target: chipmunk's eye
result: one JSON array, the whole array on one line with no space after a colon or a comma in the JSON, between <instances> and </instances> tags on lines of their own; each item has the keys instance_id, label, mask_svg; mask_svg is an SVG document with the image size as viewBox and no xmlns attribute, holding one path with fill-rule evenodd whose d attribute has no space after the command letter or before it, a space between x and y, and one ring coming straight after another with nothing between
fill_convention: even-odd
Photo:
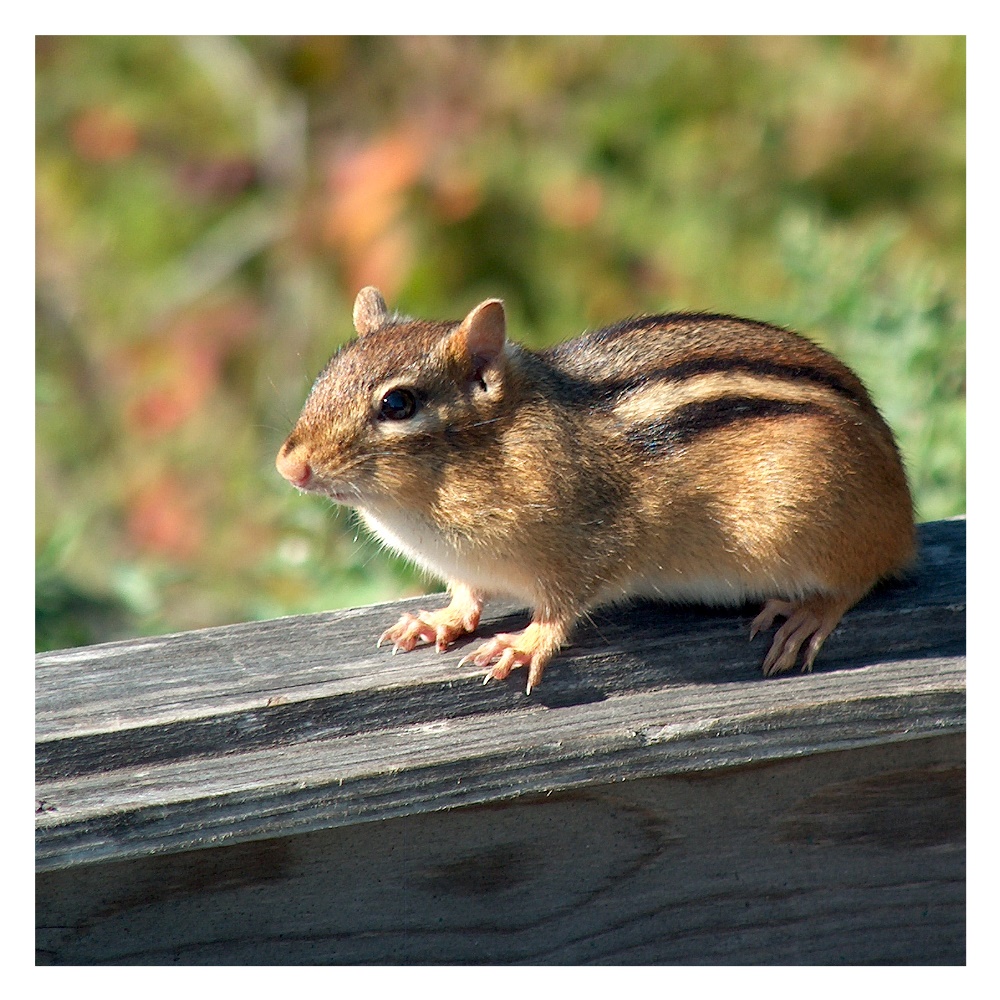
<instances>
[{"instance_id":1,"label":"chipmunk's eye","mask_svg":"<svg viewBox=\"0 0 1000 1000\"><path fill-rule=\"evenodd\" d=\"M379 413L381 418L392 420L403 420L411 418L418 410L419 404L416 396L412 390L405 388L396 388L385 394L382 400Z\"/></svg>"}]
</instances>

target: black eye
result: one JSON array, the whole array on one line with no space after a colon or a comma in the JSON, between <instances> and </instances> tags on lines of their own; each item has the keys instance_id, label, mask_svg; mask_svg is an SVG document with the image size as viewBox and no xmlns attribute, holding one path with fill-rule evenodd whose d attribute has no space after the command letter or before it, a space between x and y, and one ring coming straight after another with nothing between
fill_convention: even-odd
<instances>
[{"instance_id":1,"label":"black eye","mask_svg":"<svg viewBox=\"0 0 1000 1000\"><path fill-rule=\"evenodd\" d=\"M380 407L380 418L394 420L403 420L411 418L417 411L419 405L416 397L412 390L405 388L398 388L390 391L383 397Z\"/></svg>"}]
</instances>

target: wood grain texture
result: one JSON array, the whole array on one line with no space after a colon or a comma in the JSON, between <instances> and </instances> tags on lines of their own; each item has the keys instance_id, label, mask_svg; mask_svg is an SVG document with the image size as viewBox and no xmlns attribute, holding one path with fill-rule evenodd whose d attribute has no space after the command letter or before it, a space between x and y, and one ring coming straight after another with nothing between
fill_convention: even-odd
<instances>
[{"instance_id":1,"label":"wood grain texture","mask_svg":"<svg viewBox=\"0 0 1000 1000\"><path fill-rule=\"evenodd\" d=\"M36 657L36 849L40 962L364 962L963 961L964 929L965 523L958 519L921 526L921 557L910 578L874 592L848 615L827 642L815 673L763 680L759 667L768 639L746 642L753 608L730 612L649 604L599 612L549 668L542 686L524 697L522 675L483 687L478 669L456 668L466 646L439 655L428 648L393 657L373 640L405 608L434 604L440 597L43 654ZM484 620L484 633L520 626L524 612L501 606Z\"/></svg>"},{"instance_id":2,"label":"wood grain texture","mask_svg":"<svg viewBox=\"0 0 1000 1000\"><path fill-rule=\"evenodd\" d=\"M724 964L961 963L964 959L964 739L950 736L781 760L766 764L616 782L496 804L432 812L216 848L64 869L38 876L39 961L69 964Z\"/></svg>"}]
</instances>

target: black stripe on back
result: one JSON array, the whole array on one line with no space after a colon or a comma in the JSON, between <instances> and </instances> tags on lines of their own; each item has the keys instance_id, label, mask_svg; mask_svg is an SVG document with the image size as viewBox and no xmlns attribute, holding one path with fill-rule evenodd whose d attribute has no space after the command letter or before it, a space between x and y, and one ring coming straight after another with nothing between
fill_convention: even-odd
<instances>
[{"instance_id":1,"label":"black stripe on back","mask_svg":"<svg viewBox=\"0 0 1000 1000\"><path fill-rule=\"evenodd\" d=\"M606 404L617 400L622 394L656 382L679 382L702 374L737 373L808 382L828 388L867 410L873 406L863 387L857 384L849 371L840 372L815 364L775 360L739 353L716 353L725 350L720 347L693 359L669 363L636 375L610 379L596 372L592 381L564 370L561 361L579 355L586 356L597 345L609 345L622 336L638 331L692 322L725 322L792 338L821 354L827 353L801 335L771 324L719 314L678 314L635 317L542 352L542 356L554 363L568 388L574 389L577 397L590 397Z\"/></svg>"},{"instance_id":2,"label":"black stripe on back","mask_svg":"<svg viewBox=\"0 0 1000 1000\"><path fill-rule=\"evenodd\" d=\"M669 412L665 417L630 428L624 434L630 443L651 454L662 454L689 443L701 434L743 421L796 415L804 413L829 414L828 410L814 403L789 401L757 397L723 396L711 400L688 403Z\"/></svg>"},{"instance_id":3,"label":"black stripe on back","mask_svg":"<svg viewBox=\"0 0 1000 1000\"><path fill-rule=\"evenodd\" d=\"M571 376L556 369L553 379L562 395L569 401L609 409L619 405L630 392L660 384L676 384L701 375L727 373L776 378L790 382L807 382L829 389L866 411L871 411L874 406L863 390L858 391L838 378L836 374L814 367L736 357L712 357L686 361L618 379L601 378L599 374L592 380Z\"/></svg>"}]
</instances>

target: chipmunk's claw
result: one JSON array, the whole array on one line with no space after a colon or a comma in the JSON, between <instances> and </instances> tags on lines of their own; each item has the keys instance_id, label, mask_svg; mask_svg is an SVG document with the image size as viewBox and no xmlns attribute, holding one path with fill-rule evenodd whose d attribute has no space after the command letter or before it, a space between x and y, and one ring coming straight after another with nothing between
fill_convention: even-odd
<instances>
[{"instance_id":1,"label":"chipmunk's claw","mask_svg":"<svg viewBox=\"0 0 1000 1000\"><path fill-rule=\"evenodd\" d=\"M528 676L525 693L529 694L540 682L545 668L566 637L568 628L562 623L532 621L525 629L518 633L499 634L462 657L457 666L461 668L470 663L488 669L482 684L488 684L490 680L505 680L514 669L523 666L527 668ZM471 591L462 597L457 592L451 606L436 612L406 613L379 638L377 645L393 641L392 654L410 651L420 642L434 643L440 653L458 638L474 631L478 624L482 604L481 597Z\"/></svg>"}]
</instances>

